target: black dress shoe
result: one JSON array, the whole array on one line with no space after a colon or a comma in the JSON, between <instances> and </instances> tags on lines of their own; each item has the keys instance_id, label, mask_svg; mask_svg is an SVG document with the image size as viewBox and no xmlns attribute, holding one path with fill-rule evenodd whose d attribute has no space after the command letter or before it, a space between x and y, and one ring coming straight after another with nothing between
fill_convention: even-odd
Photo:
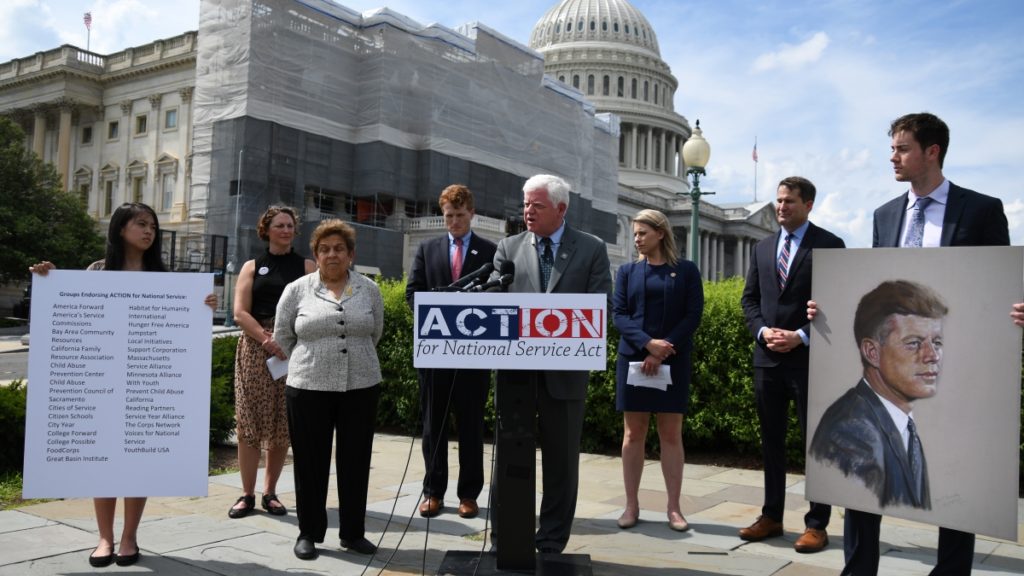
<instances>
[{"instance_id":1,"label":"black dress shoe","mask_svg":"<svg viewBox=\"0 0 1024 576\"><path fill-rule=\"evenodd\" d=\"M129 566L133 565L138 562L141 556L140 551L137 545L136 551L132 554L128 555L122 555L118 554L115 561L118 566Z\"/></svg>"},{"instance_id":2,"label":"black dress shoe","mask_svg":"<svg viewBox=\"0 0 1024 576\"><path fill-rule=\"evenodd\" d=\"M377 550L377 546L376 546L364 537L359 539L351 540L341 539L340 543L341 547L362 554L367 555L374 554Z\"/></svg>"},{"instance_id":3,"label":"black dress shoe","mask_svg":"<svg viewBox=\"0 0 1024 576\"><path fill-rule=\"evenodd\" d=\"M276 494L271 493L262 495L262 508L272 515L286 515L287 509L280 501ZM271 502L277 502L278 506L272 506Z\"/></svg>"},{"instance_id":4,"label":"black dress shoe","mask_svg":"<svg viewBox=\"0 0 1024 576\"><path fill-rule=\"evenodd\" d=\"M112 553L104 556L89 556L89 562L90 566L98 568L103 567L109 566L113 562L115 558L115 554Z\"/></svg>"},{"instance_id":5,"label":"black dress shoe","mask_svg":"<svg viewBox=\"0 0 1024 576\"><path fill-rule=\"evenodd\" d=\"M318 553L313 540L303 536L300 536L297 540L293 550L294 554L298 559L307 560L315 559L318 555Z\"/></svg>"},{"instance_id":6,"label":"black dress shoe","mask_svg":"<svg viewBox=\"0 0 1024 576\"><path fill-rule=\"evenodd\" d=\"M229 517L234 519L243 518L255 509L255 495L243 495L236 500L235 504L230 508L228 513ZM234 507L240 502L244 502L244 507L240 508Z\"/></svg>"},{"instance_id":7,"label":"black dress shoe","mask_svg":"<svg viewBox=\"0 0 1024 576\"><path fill-rule=\"evenodd\" d=\"M557 548L549 546L541 546L537 549L539 553L556 554L560 554L561 550Z\"/></svg>"}]
</instances>

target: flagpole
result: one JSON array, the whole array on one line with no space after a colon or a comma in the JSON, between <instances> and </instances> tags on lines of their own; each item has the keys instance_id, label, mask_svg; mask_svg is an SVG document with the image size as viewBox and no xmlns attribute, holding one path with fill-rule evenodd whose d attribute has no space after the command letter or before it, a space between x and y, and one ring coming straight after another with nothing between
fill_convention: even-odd
<instances>
[{"instance_id":1,"label":"flagpole","mask_svg":"<svg viewBox=\"0 0 1024 576\"><path fill-rule=\"evenodd\" d=\"M83 15L83 22L87 29L87 51L91 51L91 31L92 17L91 12L85 12Z\"/></svg>"},{"instance_id":2,"label":"flagpole","mask_svg":"<svg viewBox=\"0 0 1024 576\"><path fill-rule=\"evenodd\" d=\"M754 146L753 159L755 164L754 185L754 202L757 203L757 177L758 167L757 144L757 138L755 135L755 142Z\"/></svg>"}]
</instances>

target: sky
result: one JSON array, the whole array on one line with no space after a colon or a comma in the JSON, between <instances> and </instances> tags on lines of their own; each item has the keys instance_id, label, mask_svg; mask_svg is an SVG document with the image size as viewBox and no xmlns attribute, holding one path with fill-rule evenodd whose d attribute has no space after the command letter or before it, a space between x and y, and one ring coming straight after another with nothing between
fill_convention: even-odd
<instances>
[{"instance_id":1,"label":"sky","mask_svg":"<svg viewBox=\"0 0 1024 576\"><path fill-rule=\"evenodd\" d=\"M773 200L779 179L801 174L815 183L819 193L811 213L811 220L842 236L850 247L870 247L873 209L908 189L893 179L887 130L892 120L908 112L930 111L950 125L951 143L943 171L950 181L1003 200L1014 245L1024 244L1024 105L1024 1L1005 0L631 0L657 32L661 55L679 82L674 109L692 124L699 119L712 153L701 188L716 194L705 199L716 204ZM92 12L91 50L104 54L198 29L199 0L4 0L0 5L0 63L67 44L86 47L87 37L82 14ZM424 24L438 23L451 28L476 20L526 45L533 26L558 0L521 0L501 3L476 0L346 0L339 3L361 12L385 6ZM759 163L751 159L756 138Z\"/></svg>"}]
</instances>

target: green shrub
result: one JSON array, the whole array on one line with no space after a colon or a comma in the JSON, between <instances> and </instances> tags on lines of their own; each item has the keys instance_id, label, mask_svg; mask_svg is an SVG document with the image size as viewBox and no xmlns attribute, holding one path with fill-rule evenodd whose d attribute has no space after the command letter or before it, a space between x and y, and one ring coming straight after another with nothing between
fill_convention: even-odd
<instances>
[{"instance_id":1,"label":"green shrub","mask_svg":"<svg viewBox=\"0 0 1024 576\"><path fill-rule=\"evenodd\" d=\"M234 364L236 347L239 338L235 336L213 338L212 349L211 384L210 419L210 433L209 437L212 444L222 444L231 436L235 428L234 389Z\"/></svg>"},{"instance_id":2,"label":"green shrub","mask_svg":"<svg viewBox=\"0 0 1024 576\"><path fill-rule=\"evenodd\" d=\"M419 407L419 388L417 374L412 361L413 329L412 313L405 300L405 280L386 280L378 278L384 304L384 331L377 347L382 373L381 393L377 417L378 426L396 429L408 434L418 434L421 430Z\"/></svg>"},{"instance_id":3,"label":"green shrub","mask_svg":"<svg viewBox=\"0 0 1024 576\"><path fill-rule=\"evenodd\" d=\"M20 472L23 465L24 453L26 406L27 390L22 380L16 380L8 385L0 387L0 438L4 438L0 445L0 474Z\"/></svg>"}]
</instances>

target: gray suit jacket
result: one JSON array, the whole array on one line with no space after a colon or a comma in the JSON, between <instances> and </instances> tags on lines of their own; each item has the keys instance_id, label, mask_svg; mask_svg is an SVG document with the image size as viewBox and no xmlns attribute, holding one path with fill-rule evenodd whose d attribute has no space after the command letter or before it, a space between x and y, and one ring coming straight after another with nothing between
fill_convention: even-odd
<instances>
[{"instance_id":1,"label":"gray suit jacket","mask_svg":"<svg viewBox=\"0 0 1024 576\"><path fill-rule=\"evenodd\" d=\"M611 279L610 266L605 243L597 237L574 229L566 224L547 289L546 293L603 293L610 298L611 290ZM514 280L507 291L512 292L542 292L538 255L536 245L539 237L528 231L501 240L498 244L494 260L495 270L500 271L505 261L511 261L515 267ZM551 377L545 379L550 394L553 398L568 399L584 399L590 372L582 371L551 372Z\"/></svg>"}]
</instances>

